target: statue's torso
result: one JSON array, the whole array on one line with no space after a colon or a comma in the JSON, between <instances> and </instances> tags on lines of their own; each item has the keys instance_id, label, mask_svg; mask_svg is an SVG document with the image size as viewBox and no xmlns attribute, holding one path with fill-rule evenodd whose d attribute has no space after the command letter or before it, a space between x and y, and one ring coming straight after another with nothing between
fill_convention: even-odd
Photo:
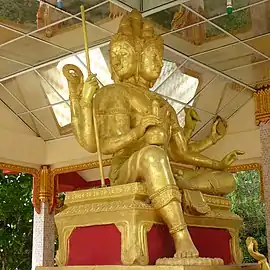
<instances>
[{"instance_id":1,"label":"statue's torso","mask_svg":"<svg viewBox=\"0 0 270 270\"><path fill-rule=\"evenodd\" d=\"M97 114L107 114L107 117L110 117L110 122L103 122L103 125L110 125L113 127L108 131L112 134L104 134L107 136L111 136L119 134L120 132L117 128L121 129L121 122L117 115L126 115L129 120L127 132L132 129L140 125L142 117L153 113L153 100L158 101L159 106L158 111L158 116L163 120L161 126L154 129L149 128L145 135L135 143L133 143L125 148L114 154L113 163L118 168L134 153L150 144L154 144L157 140L161 142L159 145L165 149L168 147L171 135L171 119L168 115L173 109L168 102L159 95L154 92L141 89L141 88L127 84L114 84L103 87L99 90L96 96L96 108ZM128 124L123 121L123 125ZM113 125L112 121L116 122ZM154 139L153 143L150 141Z\"/></svg>"},{"instance_id":2,"label":"statue's torso","mask_svg":"<svg viewBox=\"0 0 270 270\"><path fill-rule=\"evenodd\" d=\"M154 114L153 109L153 100L158 101L159 106L158 111L158 116L162 121L161 127L166 134L166 140L163 144L167 144L170 138L171 120L169 115L173 110L169 103L158 94L154 92L144 90L138 87L127 84L114 84L106 86L99 90L97 97L97 103L96 105L97 109L97 113L101 112L110 115L124 114L128 115L130 121L129 126L130 129L134 128L140 125L142 118L150 114Z\"/></svg>"}]
</instances>

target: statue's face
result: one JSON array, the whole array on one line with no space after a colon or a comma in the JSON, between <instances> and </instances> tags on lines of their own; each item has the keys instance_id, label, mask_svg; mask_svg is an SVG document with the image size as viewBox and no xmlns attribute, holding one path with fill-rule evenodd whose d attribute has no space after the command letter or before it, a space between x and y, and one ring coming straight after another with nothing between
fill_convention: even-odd
<instances>
[{"instance_id":1,"label":"statue's face","mask_svg":"<svg viewBox=\"0 0 270 270\"><path fill-rule=\"evenodd\" d=\"M140 71L140 76L149 82L152 81L152 82L157 80L160 74L162 67L163 64L162 59L162 51L161 51L157 49L154 45L154 44L149 46L143 51L141 55Z\"/></svg>"},{"instance_id":2,"label":"statue's face","mask_svg":"<svg viewBox=\"0 0 270 270\"><path fill-rule=\"evenodd\" d=\"M125 79L127 79L134 75L136 71L136 58L134 49L131 44L130 44L126 41L121 41L116 43L112 46L110 51L111 65L114 71L120 80L121 81Z\"/></svg>"}]
</instances>

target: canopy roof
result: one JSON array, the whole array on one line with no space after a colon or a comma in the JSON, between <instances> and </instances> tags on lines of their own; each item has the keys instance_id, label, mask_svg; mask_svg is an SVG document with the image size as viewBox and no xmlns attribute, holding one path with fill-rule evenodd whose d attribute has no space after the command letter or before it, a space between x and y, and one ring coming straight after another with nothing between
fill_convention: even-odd
<instances>
[{"instance_id":1,"label":"canopy roof","mask_svg":"<svg viewBox=\"0 0 270 270\"><path fill-rule=\"evenodd\" d=\"M270 51L269 18L270 2L265 0L243 0L233 1L233 12L230 16L226 12L226 0L192 0L188 1L140 0L111 1L91 0L62 0L63 8L58 8L56 0L41 1L30 0L26 1L0 1L2 6L0 23L0 98L8 109L17 118L13 127L14 131L33 136L41 137L45 141L53 140L72 135L70 124L70 117L67 85L61 71L62 66L67 63L77 64L86 74L83 38L81 24L80 3L85 5L92 72L96 72L102 86L111 83L108 53L108 44L112 35L116 33L121 17L133 8L141 10L143 16L153 22L157 33L163 36L165 45L164 64L161 77L152 89L165 97L174 107L182 124L184 106L192 106L198 111L201 121L194 136L200 137L206 134L214 117L218 114L225 118L229 119L251 100L255 89L269 82L269 61Z\"/></svg>"}]
</instances>

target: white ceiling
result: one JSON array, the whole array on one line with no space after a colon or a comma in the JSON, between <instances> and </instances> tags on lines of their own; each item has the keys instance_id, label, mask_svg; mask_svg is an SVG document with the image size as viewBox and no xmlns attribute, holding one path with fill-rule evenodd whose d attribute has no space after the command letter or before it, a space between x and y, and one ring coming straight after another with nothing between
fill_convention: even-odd
<instances>
[{"instance_id":1,"label":"white ceiling","mask_svg":"<svg viewBox=\"0 0 270 270\"><path fill-rule=\"evenodd\" d=\"M197 128L195 136L201 136L205 135L213 118L219 114L228 120L239 111L252 97L254 91L260 86L269 82L270 31L269 18L270 0L242 0L234 1L234 8L232 16L226 13L226 0L198 0L182 1L140 0L112 1L84 0L88 31L89 45L91 49L100 48L104 58L108 63L107 55L108 43L111 37L116 31L122 15L134 8L140 9L144 17L154 22L157 32L163 36L165 45L164 59L177 64L177 69L165 75L162 83L168 83L168 78L173 78L169 86L176 93L160 92L176 109L181 117L183 105L192 106L197 109L201 118L201 122ZM68 114L68 98L60 91L63 87L60 79L62 75L56 68L60 61L74 55L85 67L85 61L77 55L84 50L79 3L74 0L63 0L64 9L55 8L56 0L45 1L43 6L49 13L44 26L44 21L35 22L39 4L37 0L27 1L29 6L17 6L11 7L7 5L6 9L11 9L1 14L0 37L0 98L10 112L16 116L16 126L18 121L28 130L46 141L68 136L72 136L70 126L60 127L55 112L56 107L66 106L62 113ZM185 99L180 86L175 86L179 81L182 73L199 79L200 83L193 98L189 100ZM172 19L177 11L181 11L178 17L177 24L172 27ZM48 92L54 93L57 97L54 102L49 101ZM24 128L20 128L19 132L27 133ZM18 7L22 10L17 15ZM52 75L48 76L48 70Z\"/></svg>"}]
</instances>

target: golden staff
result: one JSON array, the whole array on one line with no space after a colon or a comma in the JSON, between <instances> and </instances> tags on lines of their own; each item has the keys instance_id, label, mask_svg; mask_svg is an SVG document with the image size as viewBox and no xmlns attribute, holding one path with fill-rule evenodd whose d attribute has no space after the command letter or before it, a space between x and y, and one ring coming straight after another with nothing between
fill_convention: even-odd
<instances>
[{"instance_id":1,"label":"golden staff","mask_svg":"<svg viewBox=\"0 0 270 270\"><path fill-rule=\"evenodd\" d=\"M97 152L98 156L100 173L101 179L101 185L102 187L106 186L105 184L103 166L102 161L102 157L100 149L100 144L99 140L98 133L96 118L94 102L95 98L95 94L94 93L93 100L93 122L94 126L96 143L97 147ZM90 62L89 53L88 42L86 25L85 14L84 6L82 4L80 8L81 8L82 24L84 40L85 53L88 76L93 75L90 69Z\"/></svg>"}]
</instances>

